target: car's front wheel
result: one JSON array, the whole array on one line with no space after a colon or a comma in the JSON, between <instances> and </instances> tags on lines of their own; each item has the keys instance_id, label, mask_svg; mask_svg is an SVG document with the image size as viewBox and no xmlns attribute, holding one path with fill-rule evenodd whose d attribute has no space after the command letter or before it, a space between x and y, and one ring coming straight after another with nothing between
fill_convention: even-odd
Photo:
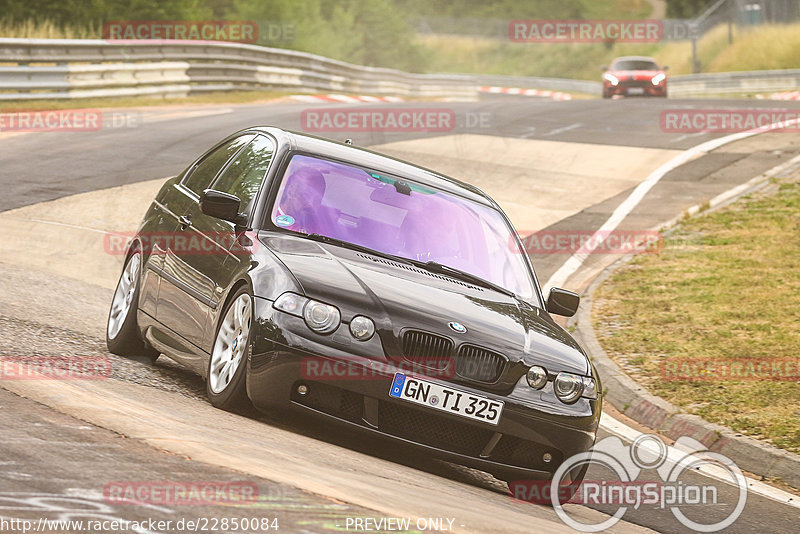
<instances>
[{"instance_id":1,"label":"car's front wheel","mask_svg":"<svg viewBox=\"0 0 800 534\"><path fill-rule=\"evenodd\" d=\"M142 258L141 252L137 250L128 257L117 285L112 301L107 323L106 338L108 350L115 354L127 357L141 357L153 361L158 358L159 353L145 344L140 336L137 319L140 274Z\"/></svg>"},{"instance_id":2,"label":"car's front wheel","mask_svg":"<svg viewBox=\"0 0 800 534\"><path fill-rule=\"evenodd\" d=\"M210 401L215 407L229 411L241 411L250 406L246 391L246 370L250 347L250 334L252 319L252 299L246 287L242 287L231 298L218 326L208 369L207 392Z\"/></svg>"}]
</instances>

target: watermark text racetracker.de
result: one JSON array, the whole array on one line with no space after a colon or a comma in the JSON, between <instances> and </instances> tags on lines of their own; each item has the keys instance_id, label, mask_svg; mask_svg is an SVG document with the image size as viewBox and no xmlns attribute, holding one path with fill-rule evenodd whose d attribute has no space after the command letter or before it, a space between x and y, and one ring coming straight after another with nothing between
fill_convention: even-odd
<instances>
[{"instance_id":1,"label":"watermark text racetracker.de","mask_svg":"<svg viewBox=\"0 0 800 534\"><path fill-rule=\"evenodd\" d=\"M205 21L183 20L131 20L127 21L109 21L104 24L103 33L103 38L110 41L125 40L161 40L226 41L253 43L258 42L259 34L259 25L252 21L231 21L227 20Z\"/></svg>"},{"instance_id":2,"label":"watermark text racetracker.de","mask_svg":"<svg viewBox=\"0 0 800 534\"><path fill-rule=\"evenodd\" d=\"M306 379L315 380L378 380L393 376L397 372L414 375L424 375L428 377L444 378L453 378L456 373L456 360L451 357L417 357L399 362L388 362L377 359L352 357L348 360L342 359L331 359L320 357L308 356L301 359L301 376ZM457 369L464 374L468 373L464 363ZM466 366L473 363L467 361Z\"/></svg>"},{"instance_id":3,"label":"watermark text racetracker.de","mask_svg":"<svg viewBox=\"0 0 800 534\"><path fill-rule=\"evenodd\" d=\"M751 358L721 359L687 358L674 358L660 362L660 375L663 380L672 381L773 381L800 382L800 358L787 358L773 359Z\"/></svg>"},{"instance_id":4,"label":"watermark text racetracker.de","mask_svg":"<svg viewBox=\"0 0 800 534\"><path fill-rule=\"evenodd\" d=\"M23 356L0 355L0 380L101 380L110 378L112 371L112 363L109 357L101 356L41 356L37 355Z\"/></svg>"},{"instance_id":5,"label":"watermark text racetracker.de","mask_svg":"<svg viewBox=\"0 0 800 534\"><path fill-rule=\"evenodd\" d=\"M660 127L663 132L670 133L697 133L701 132L732 133L755 130L771 130L787 132L800 132L800 110L762 108L764 109L733 109L670 109L662 111L660 115Z\"/></svg>"},{"instance_id":6,"label":"watermark text racetracker.de","mask_svg":"<svg viewBox=\"0 0 800 534\"><path fill-rule=\"evenodd\" d=\"M179 506L224 504L228 505L252 503L257 501L259 497L259 486L253 482L193 481L114 481L105 485L103 493L105 501L110 504L126 504L130 505L147 504L163 506Z\"/></svg>"},{"instance_id":7,"label":"watermark text racetracker.de","mask_svg":"<svg viewBox=\"0 0 800 534\"><path fill-rule=\"evenodd\" d=\"M140 112L133 111L86 109L65 110L16 111L12 112L0 113L0 132L50 132L54 131L71 132L79 132L98 131L104 129L136 128L142 123Z\"/></svg>"},{"instance_id":8,"label":"watermark text racetracker.de","mask_svg":"<svg viewBox=\"0 0 800 534\"><path fill-rule=\"evenodd\" d=\"M595 254L657 253L663 250L664 240L660 232L653 230L628 230L618 229L610 231L584 230L544 230L529 233L523 232L518 233L523 248L522 251L514 240L509 244L512 251L531 255L572 254L580 253Z\"/></svg>"},{"instance_id":9,"label":"watermark text racetracker.de","mask_svg":"<svg viewBox=\"0 0 800 534\"><path fill-rule=\"evenodd\" d=\"M163 255L169 251L178 255L206 255L249 254L254 252L258 247L258 240L254 232L246 231L219 231L202 233L193 231L175 232L106 232L103 237L103 247L105 252L110 255L126 255L130 249L130 245L133 240L137 240L139 248L144 253L156 255Z\"/></svg>"},{"instance_id":10,"label":"watermark text racetracker.de","mask_svg":"<svg viewBox=\"0 0 800 534\"><path fill-rule=\"evenodd\" d=\"M135 520L115 518L72 519L72 515L67 515L68 518L50 519L42 517L36 520L16 518L7 518L0 516L0 532L12 532L18 534L61 532L94 534L131 532L137 534L163 532L258 532L279 531L279 523L277 517L206 517L171 519L160 519L150 518ZM91 517L96 514L88 514L84 511L73 517Z\"/></svg>"},{"instance_id":11,"label":"watermark text racetracker.de","mask_svg":"<svg viewBox=\"0 0 800 534\"><path fill-rule=\"evenodd\" d=\"M658 20L514 20L509 23L508 32L510 41L525 43L588 43L621 42L653 43L663 40L665 35L665 28L663 22Z\"/></svg>"},{"instance_id":12,"label":"watermark text racetracker.de","mask_svg":"<svg viewBox=\"0 0 800 534\"><path fill-rule=\"evenodd\" d=\"M303 110L301 114L301 128L307 132L449 132L459 128L491 128L491 114L486 112L466 112L458 115L453 108L398 107L394 108L362 107L349 108L319 108Z\"/></svg>"}]
</instances>

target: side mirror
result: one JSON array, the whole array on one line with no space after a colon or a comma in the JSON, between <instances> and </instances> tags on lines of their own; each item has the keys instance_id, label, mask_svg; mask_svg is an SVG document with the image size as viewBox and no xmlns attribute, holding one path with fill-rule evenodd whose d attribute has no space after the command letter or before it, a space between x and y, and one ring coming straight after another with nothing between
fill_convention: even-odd
<instances>
[{"instance_id":1,"label":"side mirror","mask_svg":"<svg viewBox=\"0 0 800 534\"><path fill-rule=\"evenodd\" d=\"M567 317L572 317L578 310L580 299L579 295L573 292L559 288L551 288L547 301L546 306L547 311L551 313Z\"/></svg>"},{"instance_id":2,"label":"side mirror","mask_svg":"<svg viewBox=\"0 0 800 534\"><path fill-rule=\"evenodd\" d=\"M213 217L231 222L238 225L244 224L245 220L245 215L239 213L241 201L238 197L223 192L207 189L203 191L200 200L200 206L202 213Z\"/></svg>"}]
</instances>

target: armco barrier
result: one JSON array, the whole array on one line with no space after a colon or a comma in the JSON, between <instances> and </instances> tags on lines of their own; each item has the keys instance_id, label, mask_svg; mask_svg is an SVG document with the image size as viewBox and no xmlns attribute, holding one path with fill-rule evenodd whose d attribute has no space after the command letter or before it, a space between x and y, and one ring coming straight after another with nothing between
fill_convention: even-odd
<instances>
[{"instance_id":1,"label":"armco barrier","mask_svg":"<svg viewBox=\"0 0 800 534\"><path fill-rule=\"evenodd\" d=\"M303 52L230 42L164 40L119 41L58 39L25 39L1 38L0 43L0 101L41 98L72 99L105 96L158 95L178 96L196 92L262 89L303 93L322 92L339 92L388 96L476 98L480 86L512 87L600 95L601 82L554 78L481 75L416 74L390 69L359 66ZM708 95L792 91L800 88L800 69L702 74L670 77L669 89L671 97L692 97Z\"/></svg>"},{"instance_id":2,"label":"armco barrier","mask_svg":"<svg viewBox=\"0 0 800 534\"><path fill-rule=\"evenodd\" d=\"M474 76L414 74L390 69L359 66L307 53L237 43L163 40L123 41L52 39L7 39L0 39L0 66L0 83L0 100L44 98L77 98L139 94L166 95L206 91L264 89L303 92L335 91L360 94L476 98L478 83Z\"/></svg>"},{"instance_id":3,"label":"armco barrier","mask_svg":"<svg viewBox=\"0 0 800 534\"><path fill-rule=\"evenodd\" d=\"M687 75L671 77L669 81L669 91L671 97L688 97L712 95L737 94L753 94L769 92L791 91L800 88L800 69L749 71Z\"/></svg>"}]
</instances>

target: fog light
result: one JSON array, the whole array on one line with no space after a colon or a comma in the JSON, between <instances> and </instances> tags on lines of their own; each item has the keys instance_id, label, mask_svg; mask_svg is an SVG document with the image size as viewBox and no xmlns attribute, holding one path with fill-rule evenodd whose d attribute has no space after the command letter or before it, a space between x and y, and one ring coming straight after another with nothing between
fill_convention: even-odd
<instances>
[{"instance_id":1,"label":"fog light","mask_svg":"<svg viewBox=\"0 0 800 534\"><path fill-rule=\"evenodd\" d=\"M526 378L530 387L537 390L542 389L546 385L547 381L547 372L542 366L534 365L529 369L527 373Z\"/></svg>"},{"instance_id":2,"label":"fog light","mask_svg":"<svg viewBox=\"0 0 800 534\"><path fill-rule=\"evenodd\" d=\"M549 453L544 453L542 458L545 463L550 463L552 460L552 455Z\"/></svg>"},{"instance_id":3,"label":"fog light","mask_svg":"<svg viewBox=\"0 0 800 534\"><path fill-rule=\"evenodd\" d=\"M372 320L364 316L354 316L350 323L350 329L352 336L361 341L369 340L373 335L375 331L375 326Z\"/></svg>"},{"instance_id":4,"label":"fog light","mask_svg":"<svg viewBox=\"0 0 800 534\"><path fill-rule=\"evenodd\" d=\"M305 385L302 384L297 387L297 391L299 395L303 396L307 395L308 391L308 387Z\"/></svg>"}]
</instances>

